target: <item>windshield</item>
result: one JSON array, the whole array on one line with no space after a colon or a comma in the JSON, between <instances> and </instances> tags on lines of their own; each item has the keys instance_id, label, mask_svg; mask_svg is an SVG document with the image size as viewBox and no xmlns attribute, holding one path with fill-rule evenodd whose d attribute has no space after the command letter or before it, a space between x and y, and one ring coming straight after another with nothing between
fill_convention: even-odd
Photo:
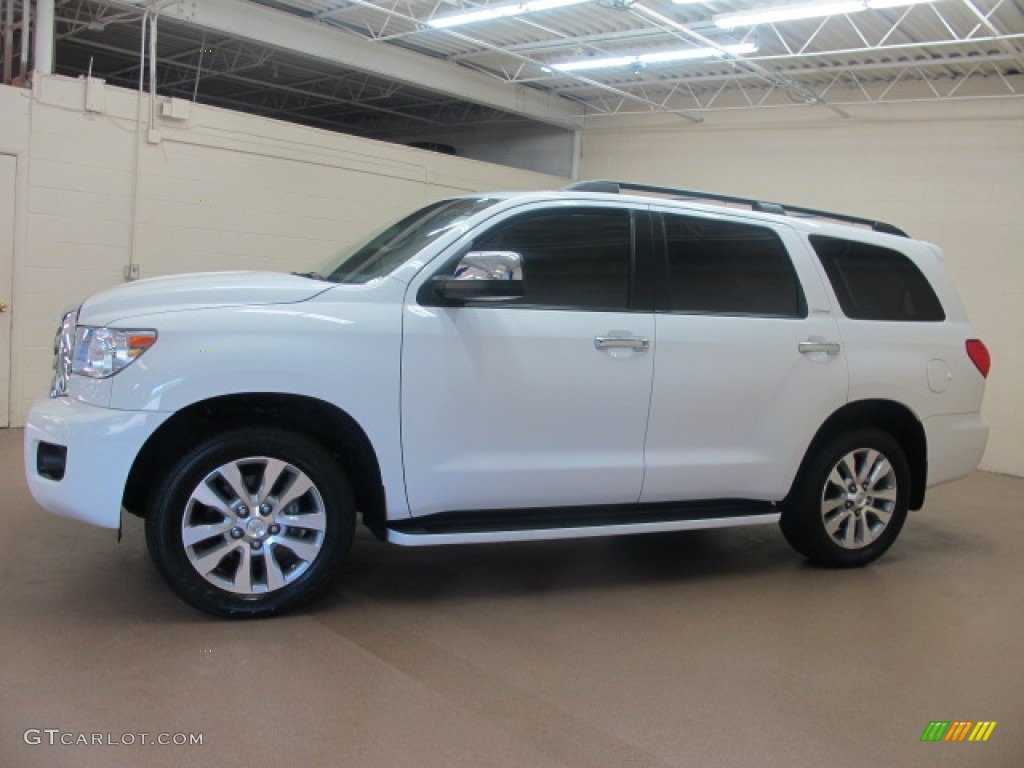
<instances>
[{"instance_id":1,"label":"windshield","mask_svg":"<svg viewBox=\"0 0 1024 768\"><path fill-rule=\"evenodd\" d=\"M440 201L418 210L365 241L334 255L327 263L326 269L321 272L326 280L338 283L362 284L390 273L421 249L476 213L498 202L496 198L459 198Z\"/></svg>"}]
</instances>

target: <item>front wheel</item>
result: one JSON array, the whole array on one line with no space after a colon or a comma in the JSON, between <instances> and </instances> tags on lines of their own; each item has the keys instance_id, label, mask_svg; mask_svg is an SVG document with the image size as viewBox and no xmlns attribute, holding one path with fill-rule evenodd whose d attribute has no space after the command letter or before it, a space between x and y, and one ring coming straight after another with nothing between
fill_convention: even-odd
<instances>
[{"instance_id":1,"label":"front wheel","mask_svg":"<svg viewBox=\"0 0 1024 768\"><path fill-rule=\"evenodd\" d=\"M784 505L780 525L786 538L795 549L816 564L832 567L853 567L865 565L880 557L895 541L906 519L910 493L910 473L905 455L899 444L887 433L877 429L862 429L845 433L834 438L812 457L801 473L793 492Z\"/></svg>"},{"instance_id":2,"label":"front wheel","mask_svg":"<svg viewBox=\"0 0 1024 768\"><path fill-rule=\"evenodd\" d=\"M264 616L282 612L314 597L327 586L349 550L355 530L352 494L339 466L319 445L300 435L273 428L243 428L222 433L201 441L163 475L150 499L146 517L147 544L153 560L172 589L189 604L208 613L225 617Z\"/></svg>"}]
</instances>

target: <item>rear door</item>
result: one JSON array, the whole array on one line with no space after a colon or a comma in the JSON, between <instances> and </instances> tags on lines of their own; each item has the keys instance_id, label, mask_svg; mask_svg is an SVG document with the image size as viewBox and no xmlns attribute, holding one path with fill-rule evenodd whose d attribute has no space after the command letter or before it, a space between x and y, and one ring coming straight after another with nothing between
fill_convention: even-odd
<instances>
[{"instance_id":1,"label":"rear door","mask_svg":"<svg viewBox=\"0 0 1024 768\"><path fill-rule=\"evenodd\" d=\"M652 502L715 498L779 499L786 493L809 442L824 419L847 400L848 376L842 341L821 278L811 262L807 246L796 232L740 217L710 214L681 215L667 210L660 215L663 241L661 268L657 273L656 356L650 423L645 447L646 475L641 501Z\"/></svg>"}]
</instances>

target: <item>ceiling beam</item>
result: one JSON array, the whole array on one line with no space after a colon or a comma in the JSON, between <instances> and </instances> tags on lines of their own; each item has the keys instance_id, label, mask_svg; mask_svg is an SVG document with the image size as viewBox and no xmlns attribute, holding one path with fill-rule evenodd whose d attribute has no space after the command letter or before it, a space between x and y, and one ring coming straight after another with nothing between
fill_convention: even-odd
<instances>
[{"instance_id":1,"label":"ceiling beam","mask_svg":"<svg viewBox=\"0 0 1024 768\"><path fill-rule=\"evenodd\" d=\"M505 47L463 34L456 29L443 30L446 35L479 48L485 48L520 61L525 64L540 67L544 66L539 62L524 55L508 51ZM619 90L600 81L592 80L576 73L569 76L578 81L614 94L619 98L644 103L653 110L661 110L661 105L627 92ZM396 11L386 9L369 0L348 0L350 3L405 20L416 24L421 23L418 19ZM515 78L506 73L503 75L485 68L475 67L483 73L492 75L501 82L514 82ZM703 122L703 118L677 111L672 112L678 116L693 122ZM533 26L538 26L530 22L525 22Z\"/></svg>"},{"instance_id":2,"label":"ceiling beam","mask_svg":"<svg viewBox=\"0 0 1024 768\"><path fill-rule=\"evenodd\" d=\"M846 119L851 116L843 110L830 104L818 94L803 84L780 73L774 72L742 56L728 54L721 45L702 34L647 7L640 2L636 2L628 7L632 13L653 23L683 40L691 42L695 41L703 46L719 49L725 60L745 69L764 81L781 88L793 97L801 100L808 104L817 104L830 109Z\"/></svg>"},{"instance_id":3,"label":"ceiling beam","mask_svg":"<svg viewBox=\"0 0 1024 768\"><path fill-rule=\"evenodd\" d=\"M580 128L584 111L579 104L525 86L502 82L469 69L389 45L378 44L345 31L241 0L194 0L167 6L162 15L232 36L299 53L346 68L369 73L433 92L437 92L567 129Z\"/></svg>"},{"instance_id":4,"label":"ceiling beam","mask_svg":"<svg viewBox=\"0 0 1024 768\"><path fill-rule=\"evenodd\" d=\"M994 25L990 18L995 9L988 14L983 14L971 0L962 0L966 6L980 21L983 26L994 36L998 38L1002 38L999 43L1000 48L1006 53L1012 55L1019 66L1024 67L1024 54L1013 44L1006 40L1001 30Z\"/></svg>"}]
</instances>

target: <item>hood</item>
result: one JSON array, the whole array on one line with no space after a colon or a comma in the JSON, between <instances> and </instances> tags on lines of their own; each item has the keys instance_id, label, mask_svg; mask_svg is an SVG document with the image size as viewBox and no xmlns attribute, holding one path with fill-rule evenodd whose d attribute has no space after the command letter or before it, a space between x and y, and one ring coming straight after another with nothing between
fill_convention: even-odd
<instances>
[{"instance_id":1,"label":"hood","mask_svg":"<svg viewBox=\"0 0 1024 768\"><path fill-rule=\"evenodd\" d=\"M93 295L84 302L79 315L79 323L90 325L110 325L134 316L218 307L298 303L307 300L331 288L332 284L304 277L272 272L250 272L235 271L188 274L151 278L121 285Z\"/></svg>"}]
</instances>

